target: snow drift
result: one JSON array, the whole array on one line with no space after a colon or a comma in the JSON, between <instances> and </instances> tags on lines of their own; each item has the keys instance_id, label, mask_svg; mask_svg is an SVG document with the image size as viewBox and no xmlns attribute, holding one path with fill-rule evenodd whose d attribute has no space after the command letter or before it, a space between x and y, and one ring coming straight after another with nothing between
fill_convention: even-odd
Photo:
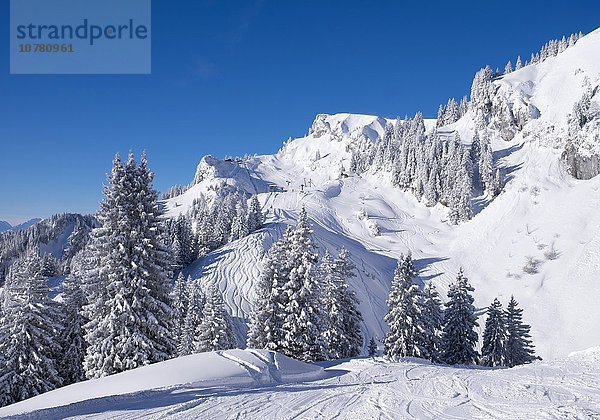
<instances>
[{"instance_id":1,"label":"snow drift","mask_svg":"<svg viewBox=\"0 0 600 420\"><path fill-rule=\"evenodd\" d=\"M113 402L118 400L115 396L156 391L154 395L178 401L177 390L183 387L197 388L263 386L292 382L321 379L324 375L323 368L293 360L283 355L265 350L228 350L190 355L139 368L107 377L82 382L61 388L0 409L0 417L15 415L56 407L63 407L47 413L49 417L65 417L70 412L77 413L86 412L86 405L104 400L102 411L109 410ZM147 393L142 396L148 399L147 403L151 404L154 397Z\"/></svg>"}]
</instances>

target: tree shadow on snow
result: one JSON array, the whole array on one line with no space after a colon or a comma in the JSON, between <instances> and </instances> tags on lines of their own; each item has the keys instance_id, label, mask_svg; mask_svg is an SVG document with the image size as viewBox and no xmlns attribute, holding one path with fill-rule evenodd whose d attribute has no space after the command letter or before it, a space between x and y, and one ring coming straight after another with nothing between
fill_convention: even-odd
<instances>
[{"instance_id":1,"label":"tree shadow on snow","mask_svg":"<svg viewBox=\"0 0 600 420\"><path fill-rule=\"evenodd\" d=\"M442 275L442 273L438 273L427 275L420 274L427 269L429 265L439 262L445 261L449 259L445 257L430 257L426 258L416 259L413 262L416 269L419 274L417 280L416 280L421 286L425 286L425 282L433 279Z\"/></svg>"},{"instance_id":2,"label":"tree shadow on snow","mask_svg":"<svg viewBox=\"0 0 600 420\"><path fill-rule=\"evenodd\" d=\"M498 150L493 152L493 157L494 161L507 157L512 154L516 152L521 150L523 147L524 143L521 143L521 144L508 147L504 149Z\"/></svg>"}]
</instances>

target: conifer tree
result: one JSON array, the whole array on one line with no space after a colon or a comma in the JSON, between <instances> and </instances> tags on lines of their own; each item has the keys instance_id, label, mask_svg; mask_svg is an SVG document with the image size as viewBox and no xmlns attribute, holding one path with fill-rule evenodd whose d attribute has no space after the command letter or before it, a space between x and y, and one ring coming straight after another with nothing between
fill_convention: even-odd
<instances>
[{"instance_id":1,"label":"conifer tree","mask_svg":"<svg viewBox=\"0 0 600 420\"><path fill-rule=\"evenodd\" d=\"M181 337L182 329L184 325L187 313L187 310L190 298L188 295L188 282L192 279L188 277L187 283L183 273L180 272L175 281L171 294L171 298L174 321L174 327L173 332L177 342L181 342Z\"/></svg>"},{"instance_id":2,"label":"conifer tree","mask_svg":"<svg viewBox=\"0 0 600 420\"><path fill-rule=\"evenodd\" d=\"M437 115L436 126L439 127L445 125L445 119L446 107L442 104L440 104Z\"/></svg>"},{"instance_id":3,"label":"conifer tree","mask_svg":"<svg viewBox=\"0 0 600 420\"><path fill-rule=\"evenodd\" d=\"M441 347L442 347L441 336L443 325L443 320L444 314L441 301L438 293L433 283L429 282L426 286L423 295L423 317L425 329L425 348L429 359L435 362L440 361Z\"/></svg>"},{"instance_id":4,"label":"conifer tree","mask_svg":"<svg viewBox=\"0 0 600 420\"><path fill-rule=\"evenodd\" d=\"M487 314L487 318L483 335L483 344L481 352L481 364L485 366L507 366L507 324L503 308L498 299L495 299L488 309Z\"/></svg>"},{"instance_id":5,"label":"conifer tree","mask_svg":"<svg viewBox=\"0 0 600 420\"><path fill-rule=\"evenodd\" d=\"M337 274L342 280L341 299L343 311L343 324L344 333L350 343L346 351L341 352L342 357L355 357L359 355L363 344L363 339L360 327L363 318L359 308L360 302L354 291L349 288L348 280L354 277L356 268L350 259L350 255L347 249L342 247L335 261L335 266Z\"/></svg>"},{"instance_id":6,"label":"conifer tree","mask_svg":"<svg viewBox=\"0 0 600 420\"><path fill-rule=\"evenodd\" d=\"M520 55L517 58L515 66L515 70L518 70L522 68L523 66L522 61Z\"/></svg>"},{"instance_id":7,"label":"conifer tree","mask_svg":"<svg viewBox=\"0 0 600 420\"><path fill-rule=\"evenodd\" d=\"M260 204L256 195L252 195L248 209L247 226L249 232L253 232L261 228L262 228L264 221L264 217L261 209Z\"/></svg>"},{"instance_id":8,"label":"conifer tree","mask_svg":"<svg viewBox=\"0 0 600 420\"><path fill-rule=\"evenodd\" d=\"M57 338L62 331L62 320L60 311L57 305L48 299L49 291L46 278L41 275L41 259L35 254L29 253L21 260L15 262L11 268L7 279L5 299L0 327L0 405L5 405L20 401L51 390L62 385L62 379L56 369L60 351Z\"/></svg>"},{"instance_id":9,"label":"conifer tree","mask_svg":"<svg viewBox=\"0 0 600 420\"><path fill-rule=\"evenodd\" d=\"M64 329L60 337L61 355L58 366L59 373L63 379L63 384L66 385L79 382L85 379L85 373L83 364L86 348L84 337L83 327L87 321L82 314L82 309L86 302L85 297L80 278L77 271L73 272L63 281L63 309Z\"/></svg>"},{"instance_id":10,"label":"conifer tree","mask_svg":"<svg viewBox=\"0 0 600 420\"><path fill-rule=\"evenodd\" d=\"M342 303L341 297L343 285L342 280L337 275L333 259L327 250L321 261L319 269L319 275L324 285L324 311L327 315L326 329L322 332L328 348L328 357L332 359L339 359L343 358L342 354L349 346L349 341L345 334Z\"/></svg>"},{"instance_id":11,"label":"conifer tree","mask_svg":"<svg viewBox=\"0 0 600 420\"><path fill-rule=\"evenodd\" d=\"M180 330L177 350L179 356L189 355L196 352L199 344L201 330L201 326L203 319L203 313L205 302L205 298L197 281L188 280L185 286L186 301L187 302L182 326Z\"/></svg>"},{"instance_id":12,"label":"conifer tree","mask_svg":"<svg viewBox=\"0 0 600 420\"><path fill-rule=\"evenodd\" d=\"M459 107L460 113L460 117L464 116L467 113L468 109L468 101L466 96L463 96L463 97L460 102Z\"/></svg>"},{"instance_id":13,"label":"conifer tree","mask_svg":"<svg viewBox=\"0 0 600 420\"><path fill-rule=\"evenodd\" d=\"M529 333L531 327L523 323L522 318L523 309L518 307L518 303L512 295L506 311L507 330L508 334L506 346L507 360L507 366L512 367L523 364L530 363L535 360L540 359L535 353L534 347Z\"/></svg>"},{"instance_id":14,"label":"conifer tree","mask_svg":"<svg viewBox=\"0 0 600 420\"><path fill-rule=\"evenodd\" d=\"M200 332L196 349L199 352L213 351L230 349L236 347L236 341L232 329L230 318L224 307L224 303L220 291L215 287L211 287L207 294L206 302L203 309L203 318L200 327Z\"/></svg>"},{"instance_id":15,"label":"conifer tree","mask_svg":"<svg viewBox=\"0 0 600 420\"><path fill-rule=\"evenodd\" d=\"M45 277L52 277L58 275L58 263L55 257L51 253L47 253L42 257L41 264L41 270L40 274Z\"/></svg>"},{"instance_id":16,"label":"conifer tree","mask_svg":"<svg viewBox=\"0 0 600 420\"><path fill-rule=\"evenodd\" d=\"M425 327L423 323L423 308L421 304L421 294L417 285L413 284L413 279L417 274L410 253L406 257L402 255L399 260L392 283L392 287L387 302L389 310L384 319L390 328L385 340L385 351L387 356L393 358L411 356L425 358L429 356L426 352L425 345Z\"/></svg>"},{"instance_id":17,"label":"conifer tree","mask_svg":"<svg viewBox=\"0 0 600 420\"><path fill-rule=\"evenodd\" d=\"M358 308L358 301L354 292L349 289L347 279L354 276L353 272L355 268L349 259L348 251L343 247L335 261L327 251L321 262L319 275L324 285L324 311L327 316L327 327L323 333L328 350L328 356L333 359L337 359L358 356L363 343L360 327L362 316Z\"/></svg>"},{"instance_id":18,"label":"conifer tree","mask_svg":"<svg viewBox=\"0 0 600 420\"><path fill-rule=\"evenodd\" d=\"M247 211L244 207L241 202L236 205L235 215L232 222L230 241L231 241L243 238L249 234L248 217Z\"/></svg>"},{"instance_id":19,"label":"conifer tree","mask_svg":"<svg viewBox=\"0 0 600 420\"><path fill-rule=\"evenodd\" d=\"M168 280L170 276L171 258L165 245L161 220L162 212L158 204L156 191L152 189L153 174L148 170L145 153L138 168L131 153L125 165L116 157L98 216L102 225L93 236L94 244L91 249L97 262L95 286L85 308L86 316L90 321L85 327L88 346L84 364L87 377L94 378L109 375L167 359L175 353L175 342L173 338L173 315L169 300Z\"/></svg>"},{"instance_id":20,"label":"conifer tree","mask_svg":"<svg viewBox=\"0 0 600 420\"><path fill-rule=\"evenodd\" d=\"M322 334L324 319L321 302L322 291L318 279L316 265L318 258L312 239L312 230L309 225L306 209L302 207L298 219L296 227L289 238L289 246L285 261L289 274L283 287L283 292L286 297L284 310L285 318L283 325L284 336L281 345L282 352L291 357L307 362L324 360L327 352L326 346Z\"/></svg>"},{"instance_id":21,"label":"conifer tree","mask_svg":"<svg viewBox=\"0 0 600 420\"><path fill-rule=\"evenodd\" d=\"M288 297L283 293L283 287L289 274L288 270L285 264L290 239L293 233L292 228L287 228L283 238L273 244L263 259L262 263L263 269L257 284L253 312L251 313L247 340L247 346L251 348L263 348L280 352L283 339L283 323L285 319L284 311Z\"/></svg>"},{"instance_id":22,"label":"conifer tree","mask_svg":"<svg viewBox=\"0 0 600 420\"><path fill-rule=\"evenodd\" d=\"M369 342L368 349L368 353L369 357L374 357L376 356L378 351L378 347L374 337L371 337Z\"/></svg>"},{"instance_id":23,"label":"conifer tree","mask_svg":"<svg viewBox=\"0 0 600 420\"><path fill-rule=\"evenodd\" d=\"M444 325L442 335L442 360L448 364L475 364L478 360L478 354L474 347L478 341L478 335L474 328L478 325L473 304L474 300L471 294L474 290L463 273L462 268L458 274L456 281L450 288L448 292L448 301L444 315Z\"/></svg>"}]
</instances>

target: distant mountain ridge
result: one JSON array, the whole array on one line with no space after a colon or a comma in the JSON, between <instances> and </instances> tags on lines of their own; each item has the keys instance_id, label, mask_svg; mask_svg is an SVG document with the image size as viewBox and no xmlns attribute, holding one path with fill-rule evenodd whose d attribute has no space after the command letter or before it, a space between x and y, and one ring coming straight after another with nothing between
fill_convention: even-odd
<instances>
[{"instance_id":1,"label":"distant mountain ridge","mask_svg":"<svg viewBox=\"0 0 600 420\"><path fill-rule=\"evenodd\" d=\"M8 222L4 221L0 221L0 233L11 231L16 232L27 228L41 221L43 219L39 218L34 218L27 221L17 225L13 226Z\"/></svg>"},{"instance_id":2,"label":"distant mountain ridge","mask_svg":"<svg viewBox=\"0 0 600 420\"><path fill-rule=\"evenodd\" d=\"M12 229L12 225L9 223L5 221L1 221L0 219L0 233L7 231Z\"/></svg>"}]
</instances>

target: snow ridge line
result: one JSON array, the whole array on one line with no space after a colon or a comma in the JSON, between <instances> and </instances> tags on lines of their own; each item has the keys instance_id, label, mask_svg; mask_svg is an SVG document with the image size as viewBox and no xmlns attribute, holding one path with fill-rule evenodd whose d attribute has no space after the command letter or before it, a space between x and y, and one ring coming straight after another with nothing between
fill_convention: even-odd
<instances>
[{"instance_id":1,"label":"snow ridge line","mask_svg":"<svg viewBox=\"0 0 600 420\"><path fill-rule=\"evenodd\" d=\"M266 371L260 367L236 356L227 351L218 351L217 355L241 365L239 366L246 370L253 380L259 384L268 384L273 382L273 378L270 374L270 368ZM256 353L252 353L255 357L256 357ZM267 363L267 368L269 365Z\"/></svg>"}]
</instances>

